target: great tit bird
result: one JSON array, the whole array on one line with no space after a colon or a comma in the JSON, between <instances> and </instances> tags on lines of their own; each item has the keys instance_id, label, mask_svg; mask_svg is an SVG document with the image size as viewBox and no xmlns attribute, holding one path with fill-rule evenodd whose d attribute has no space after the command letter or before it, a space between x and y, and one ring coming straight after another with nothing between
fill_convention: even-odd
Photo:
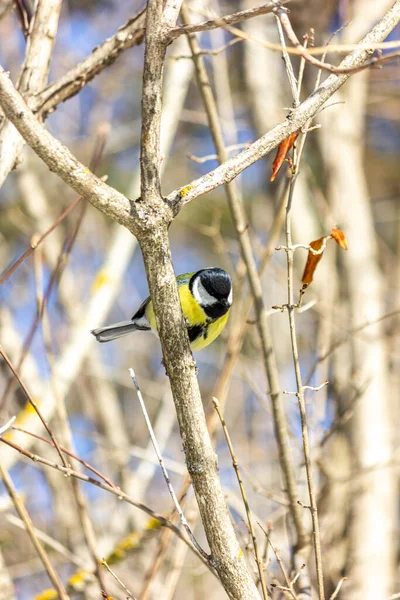
<instances>
[{"instance_id":1,"label":"great tit bird","mask_svg":"<svg viewBox=\"0 0 400 600\"><path fill-rule=\"evenodd\" d=\"M200 270L196 272L183 274L177 277L178 291L183 312L187 325L191 349L195 351L203 349L215 340L223 330L227 322L233 298L232 283L231 278L227 272L220 268L214 267ZM135 330L147 331L151 330L157 335L156 323L152 300L148 297L141 305L131 319L93 330L91 332L99 342L107 342L126 335Z\"/></svg>"}]
</instances>

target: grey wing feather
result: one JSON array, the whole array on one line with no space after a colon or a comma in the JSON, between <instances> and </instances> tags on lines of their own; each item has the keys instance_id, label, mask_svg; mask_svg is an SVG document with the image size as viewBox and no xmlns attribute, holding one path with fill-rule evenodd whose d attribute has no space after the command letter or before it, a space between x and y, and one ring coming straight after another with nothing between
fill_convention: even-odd
<instances>
[{"instance_id":1,"label":"grey wing feather","mask_svg":"<svg viewBox=\"0 0 400 600\"><path fill-rule=\"evenodd\" d=\"M91 332L96 338L98 342L107 342L125 336L133 331L140 330L146 331L151 329L151 328L144 313L151 298L147 298L141 305L134 315L131 320L116 323L100 328L92 330Z\"/></svg>"},{"instance_id":2,"label":"grey wing feather","mask_svg":"<svg viewBox=\"0 0 400 600\"><path fill-rule=\"evenodd\" d=\"M132 321L137 321L141 320L146 317L145 316L145 312L148 305L150 301L150 296L144 300L135 313L132 317Z\"/></svg>"},{"instance_id":3,"label":"grey wing feather","mask_svg":"<svg viewBox=\"0 0 400 600\"><path fill-rule=\"evenodd\" d=\"M90 332L96 337L98 342L107 342L121 337L126 335L135 330L140 329L135 322L131 321L122 321L111 325L100 328L95 329Z\"/></svg>"}]
</instances>

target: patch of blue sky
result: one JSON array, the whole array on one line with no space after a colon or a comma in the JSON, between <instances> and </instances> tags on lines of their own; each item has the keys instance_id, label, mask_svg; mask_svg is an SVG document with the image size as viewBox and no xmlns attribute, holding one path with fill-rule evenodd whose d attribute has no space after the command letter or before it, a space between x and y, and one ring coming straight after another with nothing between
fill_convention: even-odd
<instances>
[{"instance_id":1,"label":"patch of blue sky","mask_svg":"<svg viewBox=\"0 0 400 600\"><path fill-rule=\"evenodd\" d=\"M265 159L261 159L248 168L239 176L242 180L242 184L249 190L257 188L264 184L266 167L265 163ZM195 154L200 157L215 154L215 150L210 133L205 127L198 127L195 134L191 136L190 143L191 148L196 148ZM255 139L255 134L253 130L244 119L239 119L240 126L237 131L238 143L246 143ZM193 168L197 173L199 177L220 166L216 158L203 163L193 163ZM231 157L240 151L238 150L230 154Z\"/></svg>"},{"instance_id":2,"label":"patch of blue sky","mask_svg":"<svg viewBox=\"0 0 400 600\"><path fill-rule=\"evenodd\" d=\"M139 163L139 146L131 147L130 146L125 149L115 154L116 167L121 171L128 173L134 173L138 169ZM115 182L116 175L111 174L109 182L112 185L113 180L116 185L117 189L120 189L117 182ZM132 132L132 139L134 139L134 135Z\"/></svg>"},{"instance_id":3,"label":"patch of blue sky","mask_svg":"<svg viewBox=\"0 0 400 600\"><path fill-rule=\"evenodd\" d=\"M388 119L377 117L370 117L367 121L368 144L375 150L380 153L388 155L398 155L400 152L400 123L393 119Z\"/></svg>"},{"instance_id":4,"label":"patch of blue sky","mask_svg":"<svg viewBox=\"0 0 400 600\"><path fill-rule=\"evenodd\" d=\"M25 505L29 513L33 515L39 513L47 516L50 522L53 517L53 500L51 490L44 472L40 466L33 463L18 462L10 471L10 475L17 492L23 497ZM7 493L1 484L1 493ZM31 493L32 490L36 490L34 494Z\"/></svg>"},{"instance_id":5,"label":"patch of blue sky","mask_svg":"<svg viewBox=\"0 0 400 600\"><path fill-rule=\"evenodd\" d=\"M60 20L58 31L58 41L62 47L73 48L74 53L77 60L81 60L91 53L94 48L102 43L107 35L103 28L93 27L93 22L87 14L79 11L71 12L67 20ZM111 19L109 35L113 33L115 28Z\"/></svg>"},{"instance_id":6,"label":"patch of blue sky","mask_svg":"<svg viewBox=\"0 0 400 600\"><path fill-rule=\"evenodd\" d=\"M97 469L97 466L101 471L101 465L98 465L95 459L97 455L98 448L94 438L97 432L95 424L82 413L72 413L69 417L70 426L73 433L73 443L77 455ZM85 484L85 493L89 501L93 501L97 499L102 492L99 488L91 484ZM86 475L93 476L91 472L82 467L82 470Z\"/></svg>"}]
</instances>

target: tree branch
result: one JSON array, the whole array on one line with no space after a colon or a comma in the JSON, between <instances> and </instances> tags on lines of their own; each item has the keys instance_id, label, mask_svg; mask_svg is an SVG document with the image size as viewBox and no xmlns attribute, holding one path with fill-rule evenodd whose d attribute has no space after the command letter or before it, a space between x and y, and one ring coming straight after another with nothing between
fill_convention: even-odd
<instances>
[{"instance_id":1,"label":"tree branch","mask_svg":"<svg viewBox=\"0 0 400 600\"><path fill-rule=\"evenodd\" d=\"M32 94L42 89L47 80L51 57L58 26L58 21L61 8L62 0L39 0L31 25L27 43L25 59L17 86L22 95ZM24 140L10 122L5 122L0 133L0 187L13 167L24 144Z\"/></svg>"},{"instance_id":2,"label":"tree branch","mask_svg":"<svg viewBox=\"0 0 400 600\"><path fill-rule=\"evenodd\" d=\"M296 531L296 545L300 550L308 544L308 537L305 530L300 508L297 503L298 495L295 477L291 462L286 419L280 396L280 389L278 372L267 315L264 304L261 283L253 253L249 233L246 226L247 220L235 183L231 183L225 186L228 203L239 242L242 259L246 266L247 274L254 302L257 325L261 345L264 364L272 403L275 432L279 453L280 465L283 473L291 510L291 514ZM203 59L199 54L200 49L195 34L189 34L188 39L193 56L198 84L208 119L210 131L219 160L222 164L227 157L227 152L224 145L223 134L214 97ZM184 22L188 19L188 9L182 8L182 15Z\"/></svg>"},{"instance_id":3,"label":"tree branch","mask_svg":"<svg viewBox=\"0 0 400 600\"><path fill-rule=\"evenodd\" d=\"M59 142L41 126L15 89L6 73L0 67L0 103L7 117L15 126L27 142L47 165L69 185L105 214L132 230L133 224L132 213L140 209L139 203L132 204L121 194L94 176ZM188 202L232 180L244 170L266 155L292 133L300 129L347 80L351 74L342 74L329 76L312 95L308 98L282 122L243 151L225 162L214 170L182 187L175 190L168 195L167 200L171 207L174 215ZM363 38L358 47L342 61L341 66L351 66L360 65L367 60L369 56L367 46L384 40L400 20L400 0L396 0L392 7L375 27Z\"/></svg>"},{"instance_id":4,"label":"tree branch","mask_svg":"<svg viewBox=\"0 0 400 600\"><path fill-rule=\"evenodd\" d=\"M274 13L292 45L297 49L299 55L306 61L324 71L337 74L354 74L374 65L383 64L400 56L400 52L395 52L383 57L374 57L364 63L365 64L345 67L341 66L337 67L327 63L323 60L319 60L309 53L307 49L300 43L294 31L288 16L288 9L281 7L274 9ZM369 54L372 55L374 51L372 48L368 48Z\"/></svg>"},{"instance_id":5,"label":"tree branch","mask_svg":"<svg viewBox=\"0 0 400 600\"><path fill-rule=\"evenodd\" d=\"M299 130L304 126L308 119L312 118L323 105L350 77L351 72L338 75L331 75L296 109L290 112L286 119L240 153L225 162L214 170L182 187L170 193L167 198L176 214L182 206L194 199L214 189L231 181L248 167L265 156L291 134ZM396 0L392 7L386 13L381 20L360 42L357 48L352 52L341 62L340 67L353 67L362 65L370 56L370 45L384 40L400 21L400 0Z\"/></svg>"},{"instance_id":6,"label":"tree branch","mask_svg":"<svg viewBox=\"0 0 400 600\"><path fill-rule=\"evenodd\" d=\"M175 27L169 30L167 34L167 43L171 43L175 39L181 35L186 34L204 31L208 31L216 29L225 25L229 25L244 21L255 17L273 12L278 7L290 2L292 0L282 0L278 2L274 1L252 8L240 11L233 14L212 19L195 24L186 24Z\"/></svg>"},{"instance_id":7,"label":"tree branch","mask_svg":"<svg viewBox=\"0 0 400 600\"><path fill-rule=\"evenodd\" d=\"M207 539L211 552L211 559L229 596L246 600L259 600L259 595L243 558L228 512L218 473L217 459L212 446L207 427L193 359L178 294L177 285L172 263L168 235L168 226L173 214L161 194L159 144L163 63L165 55L165 46L163 42L162 3L158 0L149 0L147 6L145 63L143 81L141 150L141 195L138 212L137 235L142 252L162 348L165 367L170 380L188 470L191 477Z\"/></svg>"},{"instance_id":8,"label":"tree branch","mask_svg":"<svg viewBox=\"0 0 400 600\"><path fill-rule=\"evenodd\" d=\"M86 85L105 68L115 62L122 52L129 48L142 43L144 36L145 8L117 30L115 35L106 40L85 59L67 72L64 76L43 89L47 76L46 70L46 78L36 78L31 82L32 67L23 70L24 78L21 82L27 81L30 86L25 89L23 85L20 90L32 111L39 114L42 120L46 119L49 113L53 112L59 104L74 96ZM24 141L10 123L5 123L0 135L0 188L14 166L23 147ZM44 18L39 20L48 24L49 39L54 43L54 27L48 13L46 13ZM48 69L48 60L44 55L43 64ZM32 45L32 50L37 50L38 44ZM42 46L48 52L48 43ZM51 0L58 5L59 0ZM42 49L40 56L44 54ZM43 63L39 61L39 66Z\"/></svg>"},{"instance_id":9,"label":"tree branch","mask_svg":"<svg viewBox=\"0 0 400 600\"><path fill-rule=\"evenodd\" d=\"M88 168L78 161L65 146L51 135L37 119L30 110L23 99L15 89L7 73L0 66L0 103L5 114L21 134L30 146L47 165L50 171L54 172L79 194L111 218L128 227L132 224L131 207L129 200L121 194L95 176Z\"/></svg>"},{"instance_id":10,"label":"tree branch","mask_svg":"<svg viewBox=\"0 0 400 600\"><path fill-rule=\"evenodd\" d=\"M29 105L34 112L39 112L42 118L46 118L48 114L54 111L59 104L74 96L108 66L114 63L124 51L143 42L146 13L145 8L119 28L117 32L93 50L91 54L77 65L71 69L63 76L29 99Z\"/></svg>"}]
</instances>

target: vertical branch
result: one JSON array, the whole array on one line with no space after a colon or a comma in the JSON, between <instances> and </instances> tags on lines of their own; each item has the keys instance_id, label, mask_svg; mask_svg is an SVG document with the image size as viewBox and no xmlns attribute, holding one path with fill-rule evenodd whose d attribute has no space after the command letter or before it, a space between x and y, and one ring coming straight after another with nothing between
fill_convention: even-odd
<instances>
[{"instance_id":1,"label":"vertical branch","mask_svg":"<svg viewBox=\"0 0 400 600\"><path fill-rule=\"evenodd\" d=\"M27 40L26 55L18 83L18 90L24 95L40 92L46 83L55 39L58 26L59 16L63 0L39 0L30 27L30 32ZM0 132L0 187L15 164L24 145L24 140L10 122L5 122Z\"/></svg>"},{"instance_id":2,"label":"vertical branch","mask_svg":"<svg viewBox=\"0 0 400 600\"><path fill-rule=\"evenodd\" d=\"M301 422L302 435L308 487L310 500L310 508L312 520L313 536L317 575L319 599L324 600L325 596L324 594L322 564L322 558L316 496L315 487L313 482L311 456L306 413L305 399L299 360L294 311L293 278L293 257L291 228L292 192L289 196L287 208L287 215L285 228L286 232L287 258L288 282L288 310L290 334L297 389L297 393Z\"/></svg>"},{"instance_id":3,"label":"vertical branch","mask_svg":"<svg viewBox=\"0 0 400 600\"><path fill-rule=\"evenodd\" d=\"M163 2L159 0L155 0L147 2L145 45L145 61L143 75L142 104L142 124L140 150L141 188L142 200L153 203L161 198L160 173L160 134L162 99L162 85L163 71L166 47L162 41Z\"/></svg>"},{"instance_id":4,"label":"vertical branch","mask_svg":"<svg viewBox=\"0 0 400 600\"><path fill-rule=\"evenodd\" d=\"M307 422L304 388L301 373L297 340L294 309L295 311L293 284L293 261L294 251L292 241L291 227L293 198L295 185L299 172L299 165L308 129L311 119L305 124L305 132L300 136L298 144L299 149L294 151L293 164L286 210L285 229L287 264L287 278L288 300L287 308L288 312L290 335L297 390L297 394L301 423L302 436L307 480L310 502L310 510L312 519L313 541L315 556L318 588L319 600L325 600L323 578L321 546L316 495L313 479L310 445ZM296 85L291 60L286 51L285 42L279 18L277 15L277 24L281 42L283 47L283 53L288 79L290 83L295 107L299 103L300 87ZM319 72L317 83L320 76Z\"/></svg>"},{"instance_id":5,"label":"vertical branch","mask_svg":"<svg viewBox=\"0 0 400 600\"><path fill-rule=\"evenodd\" d=\"M262 348L265 369L269 386L274 419L275 433L278 446L280 463L284 478L290 504L291 514L296 531L297 540L296 547L300 550L307 545L308 539L299 505L297 504L298 496L295 476L289 449L286 418L280 396L278 373L267 316L263 300L261 284L252 250L243 206L236 192L235 184L231 182L225 186L227 197L233 220L238 236L242 257L246 265L250 286L254 300L254 304L258 330ZM224 162L227 158L219 119L210 83L195 35L189 33L188 38L192 53L195 66L197 79L209 122L209 127L220 162ZM189 18L188 10L184 6L181 11L183 22L188 24Z\"/></svg>"},{"instance_id":6,"label":"vertical branch","mask_svg":"<svg viewBox=\"0 0 400 600\"><path fill-rule=\"evenodd\" d=\"M146 44L143 82L141 152L141 198L132 207L139 217L132 226L141 248L162 347L164 362L170 381L180 429L188 470L190 474L211 553L211 558L226 591L232 597L251 600L259 599L258 592L247 568L230 519L218 474L217 459L213 450L207 427L188 337L179 299L176 280L172 265L168 235L168 227L173 217L172 211L161 196L159 145L163 65L165 50L162 33L162 2L158 0L149 0L147 6Z\"/></svg>"}]
</instances>

